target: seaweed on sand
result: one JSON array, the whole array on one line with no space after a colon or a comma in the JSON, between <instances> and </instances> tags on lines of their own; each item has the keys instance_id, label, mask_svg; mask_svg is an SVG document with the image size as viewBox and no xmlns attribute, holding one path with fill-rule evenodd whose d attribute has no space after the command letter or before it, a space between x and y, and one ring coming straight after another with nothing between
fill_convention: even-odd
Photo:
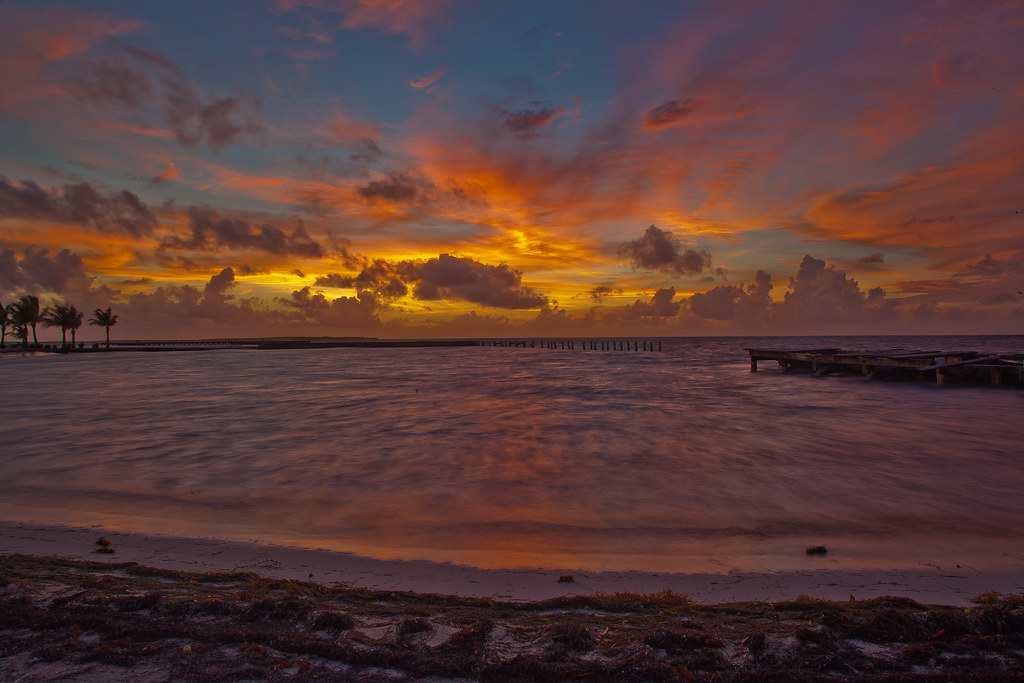
<instances>
[{"instance_id":1,"label":"seaweed on sand","mask_svg":"<svg viewBox=\"0 0 1024 683\"><path fill-rule=\"evenodd\" d=\"M1003 680L1024 678L1024 600L1016 596L987 598L971 609L929 606L898 598L838 603L807 599L778 604L756 603L704 606L674 593L591 595L534 603L506 603L460 597L332 588L309 583L275 581L242 574L211 576L124 565L114 574L111 564L0 554L0 626L0 678L74 678L78 675L145 678L155 671L176 680L352 680L383 680L391 677L484 680L628 680L659 681L724 680L821 680L842 677L869 680Z\"/></svg>"}]
</instances>

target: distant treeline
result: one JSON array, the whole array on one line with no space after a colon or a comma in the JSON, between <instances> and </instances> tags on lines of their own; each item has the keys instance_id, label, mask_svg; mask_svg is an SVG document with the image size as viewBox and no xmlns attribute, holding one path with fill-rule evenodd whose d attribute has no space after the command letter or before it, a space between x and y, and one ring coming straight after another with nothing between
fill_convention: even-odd
<instances>
[{"instance_id":1,"label":"distant treeline","mask_svg":"<svg viewBox=\"0 0 1024 683\"><path fill-rule=\"evenodd\" d=\"M37 326L60 328L62 336L61 349L73 349L76 345L76 332L82 326L84 313L77 310L75 306L67 303L41 309L38 297L33 295L27 295L4 307L0 302L0 348L6 348L6 336L9 327L14 336L21 339L22 347L29 347L28 335L31 330L32 346L40 346L37 337ZM106 310L96 308L87 323L104 328L106 333L106 349L110 347L110 330L117 322L118 318L109 306ZM70 329L72 341L68 345L67 334Z\"/></svg>"}]
</instances>

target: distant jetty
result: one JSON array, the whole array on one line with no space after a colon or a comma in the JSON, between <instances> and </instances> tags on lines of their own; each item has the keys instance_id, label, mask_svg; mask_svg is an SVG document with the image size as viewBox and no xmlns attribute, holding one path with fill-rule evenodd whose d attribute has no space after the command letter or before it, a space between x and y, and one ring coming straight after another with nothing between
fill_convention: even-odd
<instances>
[{"instance_id":1,"label":"distant jetty","mask_svg":"<svg viewBox=\"0 0 1024 683\"><path fill-rule=\"evenodd\" d=\"M836 348L814 348L810 349L746 349L750 355L751 371L757 371L759 361L776 361L783 371L799 371L812 372L820 376L832 374L858 374L870 379L887 378L932 381L939 385L949 383L982 384L998 386L1024 386L1024 353L986 354L974 351L915 350L895 349L868 351L848 351Z\"/></svg>"},{"instance_id":2,"label":"distant jetty","mask_svg":"<svg viewBox=\"0 0 1024 683\"><path fill-rule=\"evenodd\" d=\"M109 348L99 342L88 345L81 343L74 347L55 344L11 345L0 350L12 353L73 353L119 351L147 352L202 351L220 349L256 349L260 350L350 348L416 348L471 347L538 348L545 349L649 352L662 351L662 340L625 338L577 339L554 338L538 339L518 338L514 339L386 339L359 337L334 338L330 337L308 338L289 337L285 338L232 338L189 340L120 340L110 342Z\"/></svg>"}]
</instances>

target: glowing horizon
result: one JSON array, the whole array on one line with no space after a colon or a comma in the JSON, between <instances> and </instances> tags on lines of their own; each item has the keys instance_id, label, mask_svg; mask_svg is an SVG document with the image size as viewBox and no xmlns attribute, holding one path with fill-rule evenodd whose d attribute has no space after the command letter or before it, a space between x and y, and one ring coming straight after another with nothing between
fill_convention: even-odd
<instances>
[{"instance_id":1,"label":"glowing horizon","mask_svg":"<svg viewBox=\"0 0 1024 683\"><path fill-rule=\"evenodd\" d=\"M85 311L111 306L120 316L116 334L126 338L310 335L371 336L1024 333L1024 71L1024 7L915 1L890 6L688 2L632 8L616 3L539 4L352 0L270 0L167 7L98 2L86 6L17 1L0 4L0 303L33 293L46 305L68 302Z\"/></svg>"}]
</instances>

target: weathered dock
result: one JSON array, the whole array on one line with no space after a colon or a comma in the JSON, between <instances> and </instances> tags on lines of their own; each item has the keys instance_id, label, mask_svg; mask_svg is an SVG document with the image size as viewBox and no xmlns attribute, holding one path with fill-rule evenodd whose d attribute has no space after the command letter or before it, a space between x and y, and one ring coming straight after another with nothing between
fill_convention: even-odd
<instances>
[{"instance_id":1,"label":"weathered dock","mask_svg":"<svg viewBox=\"0 0 1024 683\"><path fill-rule=\"evenodd\" d=\"M818 375L837 374L857 374L872 379L886 377L933 381L940 386L948 382L1017 386L1024 386L1024 354L985 354L974 351L909 350L897 349L866 351L846 351L835 348L814 348L810 349L746 349L750 355L751 371L757 371L759 361L775 360L784 371L808 371Z\"/></svg>"},{"instance_id":2,"label":"weathered dock","mask_svg":"<svg viewBox=\"0 0 1024 683\"><path fill-rule=\"evenodd\" d=\"M573 350L651 352L662 351L662 340L611 338L586 339L582 338L561 338L539 339L517 338L515 339L485 339L479 340L478 345L483 346L517 348L515 347L531 348Z\"/></svg>"}]
</instances>

